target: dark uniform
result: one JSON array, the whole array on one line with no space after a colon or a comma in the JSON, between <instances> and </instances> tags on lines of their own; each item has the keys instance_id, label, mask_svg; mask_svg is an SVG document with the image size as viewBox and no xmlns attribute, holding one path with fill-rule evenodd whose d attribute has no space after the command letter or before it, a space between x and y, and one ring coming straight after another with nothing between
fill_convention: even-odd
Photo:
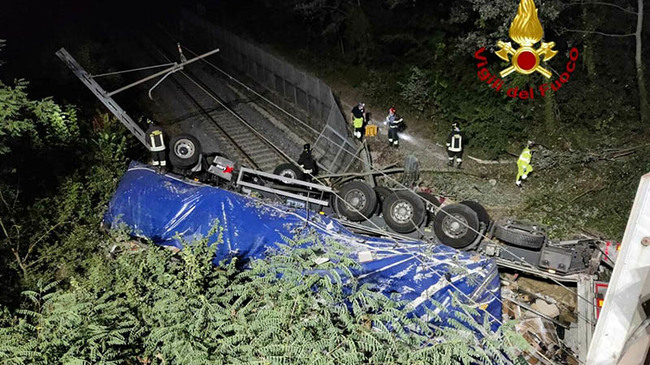
<instances>
[{"instance_id":1,"label":"dark uniform","mask_svg":"<svg viewBox=\"0 0 650 365\"><path fill-rule=\"evenodd\" d=\"M318 166L315 160L312 155L312 152L310 144L305 144L303 147L303 151L300 156L298 160L298 164L305 174L305 180L310 181L312 176L316 176L318 173Z\"/></svg>"},{"instance_id":2,"label":"dark uniform","mask_svg":"<svg viewBox=\"0 0 650 365\"><path fill-rule=\"evenodd\" d=\"M399 147L399 136L398 131L402 130L403 124L403 120L396 112L394 108L389 109L389 114L386 119L387 124L389 128L388 133L388 139L389 145L395 147Z\"/></svg>"},{"instance_id":3,"label":"dark uniform","mask_svg":"<svg viewBox=\"0 0 650 365\"><path fill-rule=\"evenodd\" d=\"M146 132L147 140L147 144L151 153L153 166L157 166L162 171L166 170L166 144L164 132L161 127L151 123L151 125Z\"/></svg>"},{"instance_id":4,"label":"dark uniform","mask_svg":"<svg viewBox=\"0 0 650 365\"><path fill-rule=\"evenodd\" d=\"M457 123L452 124L453 128L449 135L447 139L447 150L449 158L448 163L449 167L454 165L454 158L457 164L456 167L460 169L462 162L462 158L464 147L466 143L466 138L464 132L461 131Z\"/></svg>"},{"instance_id":5,"label":"dark uniform","mask_svg":"<svg viewBox=\"0 0 650 365\"><path fill-rule=\"evenodd\" d=\"M353 125L355 130L354 134L357 139L361 140L365 134L365 126L366 120L365 107L365 103L360 103L354 107L351 112Z\"/></svg>"}]
</instances>

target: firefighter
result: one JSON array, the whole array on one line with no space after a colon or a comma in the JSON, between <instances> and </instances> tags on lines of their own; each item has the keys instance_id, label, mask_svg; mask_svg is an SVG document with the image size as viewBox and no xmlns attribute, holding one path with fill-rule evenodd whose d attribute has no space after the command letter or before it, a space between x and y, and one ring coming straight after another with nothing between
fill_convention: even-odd
<instances>
[{"instance_id":1,"label":"firefighter","mask_svg":"<svg viewBox=\"0 0 650 365\"><path fill-rule=\"evenodd\" d=\"M389 128L388 133L388 139L389 145L395 147L399 147L399 137L398 132L402 129L403 123L403 119L397 114L395 108L390 108L388 116L386 118L385 124L387 124Z\"/></svg>"},{"instance_id":2,"label":"firefighter","mask_svg":"<svg viewBox=\"0 0 650 365\"><path fill-rule=\"evenodd\" d=\"M354 128L354 135L358 140L362 140L365 133L365 126L367 115L365 112L365 103L360 102L351 110L351 117Z\"/></svg>"},{"instance_id":3,"label":"firefighter","mask_svg":"<svg viewBox=\"0 0 650 365\"><path fill-rule=\"evenodd\" d=\"M522 186L522 180L527 179L528 175L533 172L533 168L530 163L532 159L532 154L531 149L534 145L534 141L528 141L526 146L521 153L517 162L518 169L518 173L516 179L516 185L521 188Z\"/></svg>"},{"instance_id":4,"label":"firefighter","mask_svg":"<svg viewBox=\"0 0 650 365\"><path fill-rule=\"evenodd\" d=\"M460 131L460 126L458 122L454 122L452 125L452 130L448 136L446 145L448 154L448 166L454 166L454 158L456 161L456 167L461 169L463 150L466 143L466 138L464 132Z\"/></svg>"},{"instance_id":5,"label":"firefighter","mask_svg":"<svg viewBox=\"0 0 650 365\"><path fill-rule=\"evenodd\" d=\"M146 132L147 144L151 153L152 159L152 165L157 167L158 171L162 173L166 172L167 168L166 159L166 154L165 152L166 148L165 137L163 129L152 121L147 119L147 123L150 125Z\"/></svg>"},{"instance_id":6,"label":"firefighter","mask_svg":"<svg viewBox=\"0 0 650 365\"><path fill-rule=\"evenodd\" d=\"M312 150L310 144L305 144L303 147L303 151L300 156L298 160L298 164L304 173L304 181L311 181L312 177L317 175L319 171L318 170L318 166L315 160L312 155Z\"/></svg>"}]
</instances>

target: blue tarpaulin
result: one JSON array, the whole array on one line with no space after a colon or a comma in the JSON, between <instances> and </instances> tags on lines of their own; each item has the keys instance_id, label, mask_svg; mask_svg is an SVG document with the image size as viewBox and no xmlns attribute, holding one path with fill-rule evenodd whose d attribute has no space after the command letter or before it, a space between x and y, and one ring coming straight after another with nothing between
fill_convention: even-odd
<instances>
[{"instance_id":1,"label":"blue tarpaulin","mask_svg":"<svg viewBox=\"0 0 650 365\"><path fill-rule=\"evenodd\" d=\"M307 220L310 226L324 241L332 239L348 247L353 256L360 264L360 269L353 272L362 283L367 283L388 296L398 294L396 299L407 302L414 315L427 319L426 308L433 310L442 318L442 326L454 310L443 311L432 302L442 303L443 308L451 309L452 293L461 301L487 312L493 330L498 329L501 316L500 283L495 261L472 253L462 252L443 245L433 245L418 241L398 241L356 234L349 231L337 221L328 217L291 208L280 204L265 202L215 187L183 180L172 175L160 175L145 165L132 163L119 185L109 205L104 221L114 229L125 223L132 231L134 236L144 237L159 245L182 247L178 235L189 241L207 236L217 219L223 230L223 242L216 251L215 263L233 256L246 260L264 258L276 248L278 243L285 243L283 237L293 237L298 227L304 227Z\"/></svg>"}]
</instances>

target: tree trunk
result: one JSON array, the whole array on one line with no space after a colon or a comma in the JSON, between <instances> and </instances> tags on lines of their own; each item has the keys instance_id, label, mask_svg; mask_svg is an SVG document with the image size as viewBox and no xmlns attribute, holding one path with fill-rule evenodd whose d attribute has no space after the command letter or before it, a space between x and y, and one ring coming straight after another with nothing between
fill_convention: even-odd
<instances>
[{"instance_id":1,"label":"tree trunk","mask_svg":"<svg viewBox=\"0 0 650 365\"><path fill-rule=\"evenodd\" d=\"M636 39L636 50L635 59L636 63L637 79L639 91L641 120L645 123L650 120L650 108L648 104L648 95L645 83L644 70L642 55L642 35L643 13L643 4L644 0L638 0L637 24L635 37Z\"/></svg>"},{"instance_id":2,"label":"tree trunk","mask_svg":"<svg viewBox=\"0 0 650 365\"><path fill-rule=\"evenodd\" d=\"M585 33L583 36L584 45L583 43L583 64L587 71L589 79L593 82L595 78L596 74L596 69L594 53L595 42L593 34ZM583 26L585 30L590 31L594 31L596 28L595 22L593 14L589 14L587 7L584 7L582 11L582 16Z\"/></svg>"}]
</instances>

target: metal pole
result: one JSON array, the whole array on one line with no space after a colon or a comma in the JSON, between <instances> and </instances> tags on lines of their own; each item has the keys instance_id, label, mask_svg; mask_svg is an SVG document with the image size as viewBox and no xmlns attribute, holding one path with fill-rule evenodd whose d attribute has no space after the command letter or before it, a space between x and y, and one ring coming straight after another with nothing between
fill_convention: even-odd
<instances>
[{"instance_id":1,"label":"metal pole","mask_svg":"<svg viewBox=\"0 0 650 365\"><path fill-rule=\"evenodd\" d=\"M110 97L106 95L106 91L92 78L88 74L68 52L63 47L55 53L88 88L108 109L148 150L150 148L147 143L145 133L131 117Z\"/></svg>"},{"instance_id":2,"label":"metal pole","mask_svg":"<svg viewBox=\"0 0 650 365\"><path fill-rule=\"evenodd\" d=\"M219 52L219 49L215 49L213 50L198 56L185 62L180 63L166 69L149 76L137 81L118 89L107 94L110 97L118 93L145 82L157 77L173 71L177 71L183 69L184 66L206 57L215 53Z\"/></svg>"}]
</instances>

